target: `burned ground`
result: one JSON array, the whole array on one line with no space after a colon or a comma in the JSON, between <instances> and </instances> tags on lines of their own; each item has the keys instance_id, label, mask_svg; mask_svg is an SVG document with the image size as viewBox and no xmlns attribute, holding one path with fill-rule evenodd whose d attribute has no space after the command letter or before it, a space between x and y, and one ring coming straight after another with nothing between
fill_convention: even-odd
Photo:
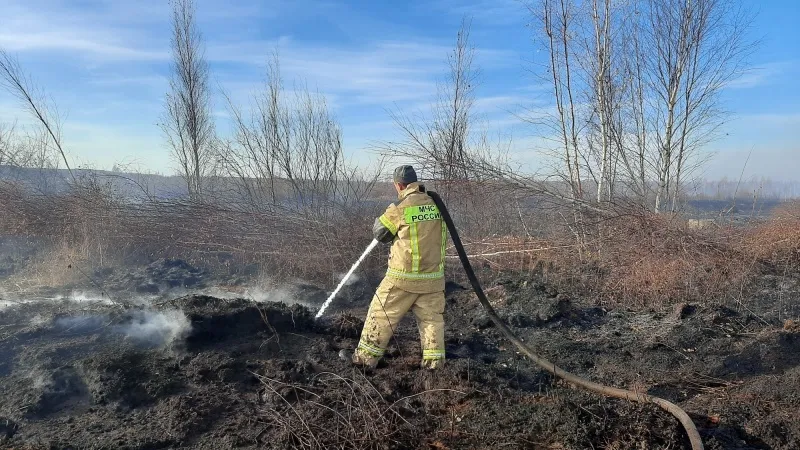
<instances>
[{"instance_id":1,"label":"burned ground","mask_svg":"<svg viewBox=\"0 0 800 450\"><path fill-rule=\"evenodd\" d=\"M566 449L689 448L683 430L673 418L656 407L600 398L563 384L532 365L499 336L470 291L449 284L447 312L447 368L434 374L419 369L418 333L410 316L400 326L384 362L372 374L355 370L338 356L354 349L366 304L363 286L333 306L330 316L316 322L306 306L192 295L143 303L107 302L97 303L41 302L22 303L0 311L0 444L5 448L57 449L254 448L497 448ZM800 449L800 424L796 419L796 406L800 401L800 334L787 321L798 311L798 279L765 276L745 308L741 303L680 305L673 310L635 310L600 304L523 277L506 276L489 285L489 298L521 337L545 357L582 376L603 383L659 395L684 407L698 426L708 449ZM318 291L305 286L298 301L313 306L321 301Z\"/></svg>"}]
</instances>

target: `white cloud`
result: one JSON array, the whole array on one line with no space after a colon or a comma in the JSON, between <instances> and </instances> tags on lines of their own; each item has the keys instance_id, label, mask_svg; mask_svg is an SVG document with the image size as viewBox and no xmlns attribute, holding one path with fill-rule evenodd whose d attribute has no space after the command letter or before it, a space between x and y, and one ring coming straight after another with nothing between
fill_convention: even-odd
<instances>
[{"instance_id":1,"label":"white cloud","mask_svg":"<svg viewBox=\"0 0 800 450\"><path fill-rule=\"evenodd\" d=\"M140 24L136 24L134 18L138 16L152 17L140 11L134 14L130 12L126 15L121 11L116 9L119 5L114 4L114 8L107 10L89 8L79 13L60 2L9 0L4 7L4 21L0 37L0 46L14 52L47 51L76 53L88 58L120 60L163 60L169 57L166 46L146 45L152 42L152 35Z\"/></svg>"},{"instance_id":2,"label":"white cloud","mask_svg":"<svg viewBox=\"0 0 800 450\"><path fill-rule=\"evenodd\" d=\"M773 148L761 146L750 149L734 149L730 148L720 149L703 168L703 178L718 179L724 177L738 177L743 172L743 179L766 177L778 181L797 181L800 167L797 156L800 152L800 147L796 146L789 148ZM745 166L749 154L750 159Z\"/></svg>"},{"instance_id":3,"label":"white cloud","mask_svg":"<svg viewBox=\"0 0 800 450\"><path fill-rule=\"evenodd\" d=\"M287 36L282 36L275 39L263 40L212 41L207 43L205 55L210 62L225 63L236 63L263 66L270 60L272 55L275 50L291 45L291 38Z\"/></svg>"},{"instance_id":4,"label":"white cloud","mask_svg":"<svg viewBox=\"0 0 800 450\"><path fill-rule=\"evenodd\" d=\"M451 43L391 40L367 42L359 47L312 45L295 42L288 36L255 40L240 36L235 26L225 26L223 31L209 23L211 34L204 33L207 39L206 55L218 77L226 88L228 83L243 82L255 72L262 76L263 69L274 50L279 50L283 70L287 83L306 80L310 89L319 91L332 98L341 98L342 104L390 106L394 103L429 100L436 92L436 80L446 73L446 57L451 48ZM78 8L57 0L9 0L12 20L0 31L0 45L17 52L31 52L79 55L83 59L104 65L148 61L166 63L170 58L168 42L169 9L165 2L114 2L107 0L95 0L90 4L93 8ZM237 2L231 6L211 0L209 4L198 4L198 16L200 23L217 17L220 12L234 18L277 17L281 11L297 9L297 5L281 2L267 8L246 2ZM149 74L128 73L90 78L90 83L98 85L146 85L150 87L164 86L164 81ZM485 68L506 67L519 63L516 53L504 50L482 49L476 54L476 63ZM253 80L252 87L260 87L260 81ZM215 34L218 39L208 39Z\"/></svg>"},{"instance_id":5,"label":"white cloud","mask_svg":"<svg viewBox=\"0 0 800 450\"><path fill-rule=\"evenodd\" d=\"M478 97L474 103L474 108L477 113L492 113L513 111L518 108L520 104L524 103L526 99L523 97L512 95L499 95L495 96Z\"/></svg>"},{"instance_id":6,"label":"white cloud","mask_svg":"<svg viewBox=\"0 0 800 450\"><path fill-rule=\"evenodd\" d=\"M72 30L60 30L58 31L21 31L0 33L0 46L16 52L45 50L58 51L72 51L110 59L123 60L166 60L170 55L164 51L138 49L117 45L103 43L101 38L81 36L79 32Z\"/></svg>"},{"instance_id":7,"label":"white cloud","mask_svg":"<svg viewBox=\"0 0 800 450\"><path fill-rule=\"evenodd\" d=\"M758 65L747 71L738 78L727 83L726 87L732 89L745 89L758 87L767 85L771 83L778 77L793 69L798 65L793 61L782 61Z\"/></svg>"},{"instance_id":8,"label":"white cloud","mask_svg":"<svg viewBox=\"0 0 800 450\"><path fill-rule=\"evenodd\" d=\"M476 125L492 132L513 133L512 153L527 161L539 161L539 151L553 144L527 135L549 133L548 127L523 124L517 115L543 117L553 114L551 87L547 83L524 86L509 73L522 65L521 54L506 37L497 38L499 26L515 30L528 15L518 0L434 0L416 7L426 14L439 14L450 31L425 33L418 30L418 24L389 23L343 4L285 0L267 2L204 0L198 2L198 22L208 45L206 55L211 64L213 91L219 83L230 92L235 102L246 108L254 92L263 88L264 69L274 50L278 50L287 93L290 97L304 80L309 90L323 96L340 119L348 152L368 150L375 141L390 138L396 129L384 110L397 108L409 114L429 112L430 101L436 98L437 82L447 77L446 57L452 49L459 16L472 16L474 37L487 40L477 49L475 64L481 67L485 83L478 88L474 110L482 123ZM26 70L56 97L63 110L72 112L64 127L66 147L76 162L88 162L104 168L121 158L138 161L163 171L170 163L157 123L167 85L166 68L169 58L169 3L163 0L122 1L112 0L2 0L0 46L19 54ZM800 114L764 114L739 116L730 139L715 144L719 149L737 149L759 143L784 149L800 138ZM727 85L731 89L756 88L782 82L800 66L796 60L764 64ZM331 22L343 19L329 35L349 37L338 41L303 40L310 35L327 36L325 32L289 34L295 23ZM17 105L0 99L0 122L30 119ZM213 106L221 130L229 119L221 98L216 97ZM67 88L48 88L47 81L61 83ZM61 73L58 65L66 65L69 73Z\"/></svg>"},{"instance_id":9,"label":"white cloud","mask_svg":"<svg viewBox=\"0 0 800 450\"><path fill-rule=\"evenodd\" d=\"M297 42L287 37L271 41L252 41L209 45L207 56L212 63L238 63L254 65L262 72L273 52L277 50L283 75L286 83L307 81L309 89L340 98L342 104L376 104L388 107L397 102L427 101L436 95L436 81L447 73L446 58L452 47L441 43L418 41L376 41L354 48L308 45ZM518 60L516 53L504 50L486 49L476 53L476 63L483 68L507 67L516 64ZM255 88L261 81L252 83Z\"/></svg>"},{"instance_id":10,"label":"white cloud","mask_svg":"<svg viewBox=\"0 0 800 450\"><path fill-rule=\"evenodd\" d=\"M755 176L763 176L779 180L796 180L800 171L800 145L800 113L764 113L760 114L742 114L724 126L722 138L708 145L706 150L715 153L705 168L705 176L709 178L718 178L724 176L738 176L744 167L746 177ZM751 159L744 165L749 153Z\"/></svg>"},{"instance_id":11,"label":"white cloud","mask_svg":"<svg viewBox=\"0 0 800 450\"><path fill-rule=\"evenodd\" d=\"M125 86L143 86L153 88L162 88L166 89L168 82L167 78L162 76L146 75L103 74L100 74L87 81L90 84L100 86L114 87Z\"/></svg>"},{"instance_id":12,"label":"white cloud","mask_svg":"<svg viewBox=\"0 0 800 450\"><path fill-rule=\"evenodd\" d=\"M285 41L278 46L281 70L287 83L305 79L312 90L316 88L325 93L339 95L354 103L376 103L387 104L400 101L407 101L432 95L435 91L435 77L443 68L446 52L440 46L414 43L380 42L356 49L304 46ZM274 46L258 44L247 44L239 47L240 53L228 52L221 60L248 62L264 66ZM208 54L212 62L221 53L215 48L210 48ZM258 53L247 51L254 48Z\"/></svg>"},{"instance_id":13,"label":"white cloud","mask_svg":"<svg viewBox=\"0 0 800 450\"><path fill-rule=\"evenodd\" d=\"M23 111L22 111L19 103L10 99L5 98L4 92L0 92L0 124L8 126L10 124L15 124L19 126L29 125L34 123L32 119Z\"/></svg>"}]
</instances>

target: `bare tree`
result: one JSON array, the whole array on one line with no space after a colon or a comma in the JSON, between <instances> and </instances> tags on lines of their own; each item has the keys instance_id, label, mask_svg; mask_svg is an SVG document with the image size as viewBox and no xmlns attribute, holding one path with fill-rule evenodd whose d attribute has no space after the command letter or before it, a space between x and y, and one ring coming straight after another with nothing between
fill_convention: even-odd
<instances>
[{"instance_id":1,"label":"bare tree","mask_svg":"<svg viewBox=\"0 0 800 450\"><path fill-rule=\"evenodd\" d=\"M602 7L597 0L593 0L591 17L594 30L594 54L592 60L592 64L595 112L599 124L600 144L599 173L597 177L597 185L596 200L599 204L604 198L604 188L609 190L609 200L613 181L611 162L612 158L612 141L611 124L613 113L611 101L613 88L611 68L613 58L611 36L611 0L602 0Z\"/></svg>"},{"instance_id":2,"label":"bare tree","mask_svg":"<svg viewBox=\"0 0 800 450\"><path fill-rule=\"evenodd\" d=\"M235 187L243 197L248 199L250 204L258 209L277 204L279 195L278 189L279 179L278 168L279 154L286 149L287 138L286 133L291 124L286 108L281 103L283 84L277 55L273 55L273 60L267 65L267 77L263 91L254 94L254 104L249 116L225 93L228 108L233 118L234 136L225 143L225 149L218 154L225 171L236 180Z\"/></svg>"},{"instance_id":3,"label":"bare tree","mask_svg":"<svg viewBox=\"0 0 800 450\"><path fill-rule=\"evenodd\" d=\"M746 67L746 59L755 46L746 40L746 30L752 19L736 0L649 0L640 11L641 22L637 26L639 33L633 37L640 48L635 52L638 79L634 85L638 91L636 100L637 116L642 116L641 136L638 140L651 149L650 158L654 170L655 194L653 210L660 213L671 199L671 211L677 210L682 187L686 179L704 160L698 150L716 137L716 132L728 117L719 102L719 95L726 84L742 74Z\"/></svg>"},{"instance_id":4,"label":"bare tree","mask_svg":"<svg viewBox=\"0 0 800 450\"><path fill-rule=\"evenodd\" d=\"M513 220L507 215L511 211L515 212L514 218L519 218L519 208L507 208L519 197L536 195L544 191L563 202L564 196L559 192L512 168L508 155L512 142L509 136L500 136L495 140L489 138L489 127L483 127L473 108L480 71L474 64L475 51L470 42L469 21L463 20L452 51L447 54L448 72L438 87L438 96L432 104L430 114L414 116L398 111L391 114L402 138L382 143L380 151L389 158L401 158L415 164L431 186L441 193L460 228L475 236L510 229Z\"/></svg>"},{"instance_id":5,"label":"bare tree","mask_svg":"<svg viewBox=\"0 0 800 450\"><path fill-rule=\"evenodd\" d=\"M355 206L365 199L374 186L380 172L380 163L377 171L364 170L346 161L342 145L341 131L338 122L329 109L324 96L305 87L297 87L293 95L286 95L278 57L274 55L268 66L264 89L254 95L254 104L248 115L227 96L235 131L233 138L226 143L225 151L220 152L221 163L227 173L234 179L237 192L249 200L247 205L258 210L274 208L278 205L322 217L340 210L342 206Z\"/></svg>"},{"instance_id":6,"label":"bare tree","mask_svg":"<svg viewBox=\"0 0 800 450\"><path fill-rule=\"evenodd\" d=\"M48 100L46 96L40 91L22 69L17 59L12 57L0 48L0 85L20 101L41 127L42 131L33 135L37 139L28 139L31 143L40 144L34 148L28 148L28 162L34 161L33 157L37 157L36 162L43 164L53 159L48 157L51 147L55 150L63 161L74 181L74 175L71 169L65 152L62 146L62 120L53 102ZM22 162L21 156L27 150L18 141L15 145L12 139L13 134L13 126L10 131L6 132L5 141L0 150L6 152L6 158L15 155L18 164Z\"/></svg>"},{"instance_id":7,"label":"bare tree","mask_svg":"<svg viewBox=\"0 0 800 450\"><path fill-rule=\"evenodd\" d=\"M10 126L0 123L0 165L15 165L15 154L16 152L14 148L14 137L15 133L14 126Z\"/></svg>"},{"instance_id":8,"label":"bare tree","mask_svg":"<svg viewBox=\"0 0 800 450\"><path fill-rule=\"evenodd\" d=\"M672 211L678 207L682 184L703 159L698 150L712 139L726 117L719 104L719 94L728 82L741 74L752 45L746 41L745 31L750 19L736 0L650 0L646 2L601 0L582 2L575 0L540 0L527 5L537 27L536 37L546 52L548 61L536 73L553 87L554 113L531 117L530 123L545 126L546 137L555 140L561 148L562 173L574 200L584 197L583 177L590 176L597 188L595 198L597 202L619 200L614 193L619 183L642 204L649 201L656 212L661 212L669 199Z\"/></svg>"},{"instance_id":9,"label":"bare tree","mask_svg":"<svg viewBox=\"0 0 800 450\"><path fill-rule=\"evenodd\" d=\"M673 134L665 131L659 143L662 150L662 161L668 153L673 156L674 162L663 164L655 206L657 211L662 208L662 200L671 195L673 212L677 208L681 185L685 176L693 170L691 161L699 147L708 142L728 117L719 105L719 94L726 84L743 73L746 60L754 45L746 40L746 31L751 18L736 2L729 0L695 0L690 2L673 0L651 0L652 42L657 51L658 58L651 64L657 69L654 86L661 108L669 120L664 124ZM661 187L672 185L672 192L662 192ZM671 37L679 45L667 45ZM672 173L667 173L666 168L672 169Z\"/></svg>"},{"instance_id":10,"label":"bare tree","mask_svg":"<svg viewBox=\"0 0 800 450\"><path fill-rule=\"evenodd\" d=\"M528 116L526 120L535 125L543 124L555 135L553 138L561 149L561 158L564 169L562 177L569 188L569 195L574 200L583 199L583 185L581 177L581 162L586 156L582 154L579 142L580 127L575 89L575 61L572 37L574 37L574 8L570 0L541 0L538 4L530 3L527 7L542 33L544 47L548 55L545 71L547 75L541 78L552 86L556 111L554 115L549 113Z\"/></svg>"},{"instance_id":11,"label":"bare tree","mask_svg":"<svg viewBox=\"0 0 800 450\"><path fill-rule=\"evenodd\" d=\"M197 199L201 197L204 189L204 181L211 171L213 166L214 124L212 118L208 83L209 71L208 64L204 56L204 48L202 38L195 21L195 9L193 0L172 0L172 48L173 58L170 90L165 99L165 110L161 127L166 136L168 144L185 180L190 198Z\"/></svg>"},{"instance_id":12,"label":"bare tree","mask_svg":"<svg viewBox=\"0 0 800 450\"><path fill-rule=\"evenodd\" d=\"M465 18L458 32L454 49L447 55L448 71L446 79L438 84L437 98L433 104L429 121L397 112L391 114L403 137L400 142L389 142L384 145L383 152L392 157L403 156L411 159L438 182L437 187L446 198L447 191L470 177L467 163L470 158L471 134L471 127L475 118L473 113L474 95L479 72L473 65L475 52L470 42L470 24Z\"/></svg>"},{"instance_id":13,"label":"bare tree","mask_svg":"<svg viewBox=\"0 0 800 450\"><path fill-rule=\"evenodd\" d=\"M473 65L475 51L470 42L470 24L465 18L458 32L455 47L447 58L449 70L448 77L439 87L438 104L434 111L434 121L436 140L434 147L440 154L437 158L440 183L439 189L446 195L448 189L459 180L467 180L469 175L463 163L467 158L467 149L472 118L472 109L474 102L474 93L479 72Z\"/></svg>"},{"instance_id":14,"label":"bare tree","mask_svg":"<svg viewBox=\"0 0 800 450\"><path fill-rule=\"evenodd\" d=\"M617 139L619 143L621 160L623 161L625 185L640 205L646 205L648 201L648 182L650 178L649 149L650 129L648 125L648 112L646 100L647 86L645 56L642 41L641 20L635 20L640 14L639 7L635 5L628 15L635 18L626 22L622 31L620 55L624 55L621 62L623 66L621 83L622 89L619 110L619 115L630 124L617 127Z\"/></svg>"},{"instance_id":15,"label":"bare tree","mask_svg":"<svg viewBox=\"0 0 800 450\"><path fill-rule=\"evenodd\" d=\"M437 190L447 202L462 226L469 226L469 221L478 221L476 208L471 208L470 204L477 200L472 194L476 182L480 182L476 159L493 153L487 136L474 128L476 117L473 109L480 70L474 65L475 50L470 41L470 21L465 18L462 22L453 49L446 55L448 68L445 78L437 84L437 95L431 106L430 115L413 116L400 111L391 112L392 117L402 137L399 141L382 143L380 151L389 158L401 158L414 163L425 178L434 182ZM471 210L475 213L470 215L467 210Z\"/></svg>"}]
</instances>

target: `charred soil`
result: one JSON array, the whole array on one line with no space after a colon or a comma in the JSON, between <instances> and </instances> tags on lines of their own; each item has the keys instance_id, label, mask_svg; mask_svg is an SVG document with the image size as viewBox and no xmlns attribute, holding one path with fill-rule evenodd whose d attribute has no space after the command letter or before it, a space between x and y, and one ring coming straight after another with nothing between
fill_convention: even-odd
<instances>
[{"instance_id":1,"label":"charred soil","mask_svg":"<svg viewBox=\"0 0 800 450\"><path fill-rule=\"evenodd\" d=\"M446 316L448 365L438 373L420 370L418 334L411 316L401 322L384 362L372 373L363 373L338 356L355 348L367 300L352 302L318 322L306 306L192 295L146 305L116 304L87 305L32 301L0 311L0 447L19 449L303 448L448 449L528 448L533 449L666 449L689 448L682 427L669 415L656 407L597 397L564 384L541 371L501 338L470 292L450 284ZM765 279L747 303L684 304L672 310L631 310L561 293L537 281L510 276L488 286L491 301L522 338L545 357L590 380L661 396L682 406L694 419L709 449L800 449L800 420L796 419L800 398L800 334L792 321L800 308L800 286L795 278Z\"/></svg>"}]
</instances>

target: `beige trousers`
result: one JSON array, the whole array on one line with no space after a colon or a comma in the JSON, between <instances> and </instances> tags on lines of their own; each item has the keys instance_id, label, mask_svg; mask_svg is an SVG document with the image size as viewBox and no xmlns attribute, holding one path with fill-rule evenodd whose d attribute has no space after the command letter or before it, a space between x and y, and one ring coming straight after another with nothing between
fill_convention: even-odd
<instances>
[{"instance_id":1,"label":"beige trousers","mask_svg":"<svg viewBox=\"0 0 800 450\"><path fill-rule=\"evenodd\" d=\"M391 279L387 277L379 285L370 305L358 347L353 356L354 363L371 367L375 367L385 351L397 325L410 308L415 314L420 334L422 350L422 367L437 368L444 364L445 359L444 326L443 314L445 305L444 291L422 294L409 292L396 287Z\"/></svg>"}]
</instances>

